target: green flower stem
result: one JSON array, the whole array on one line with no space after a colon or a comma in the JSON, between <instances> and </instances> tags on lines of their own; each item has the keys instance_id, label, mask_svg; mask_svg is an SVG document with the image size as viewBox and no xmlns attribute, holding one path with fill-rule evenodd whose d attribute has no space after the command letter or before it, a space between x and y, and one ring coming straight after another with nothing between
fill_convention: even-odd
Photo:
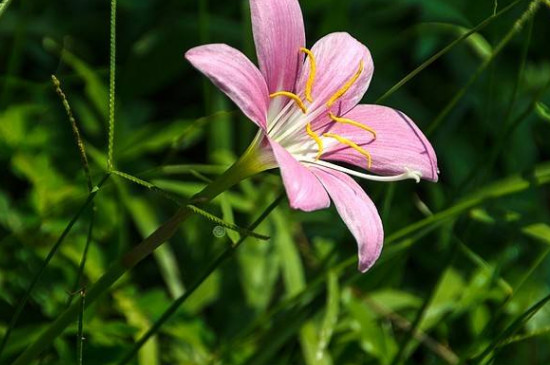
<instances>
[{"instance_id":1,"label":"green flower stem","mask_svg":"<svg viewBox=\"0 0 550 365\"><path fill-rule=\"evenodd\" d=\"M170 239L176 232L180 224L194 213L186 207L182 207L165 223L133 249L114 263L109 269L86 293L85 308L93 303L112 286L116 281L150 254L163 243ZM198 205L207 203L237 183L253 175L266 169L266 165L258 158L256 147L257 139L239 160L223 174L197 194L190 200L190 204ZM15 361L12 365L27 365L52 343L63 331L67 327L79 317L81 303L78 301L73 304L52 323Z\"/></svg>"}]
</instances>

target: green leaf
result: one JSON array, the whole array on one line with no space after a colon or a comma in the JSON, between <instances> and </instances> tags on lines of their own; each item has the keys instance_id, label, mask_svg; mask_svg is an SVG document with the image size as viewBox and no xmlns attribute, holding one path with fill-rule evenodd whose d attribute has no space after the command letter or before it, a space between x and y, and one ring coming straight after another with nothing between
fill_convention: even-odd
<instances>
[{"instance_id":1,"label":"green leaf","mask_svg":"<svg viewBox=\"0 0 550 365\"><path fill-rule=\"evenodd\" d=\"M133 338L137 339L150 328L151 323L149 319L139 307L137 303L133 300L133 296L124 293L120 291L116 291L113 296L120 311L126 318L128 322L139 330ZM148 341L142 348L138 356L138 363L141 365L155 365L160 364L159 349L159 345L156 336Z\"/></svg>"},{"instance_id":2,"label":"green leaf","mask_svg":"<svg viewBox=\"0 0 550 365\"><path fill-rule=\"evenodd\" d=\"M379 305L390 310L394 312L409 308L418 308L422 303L422 299L410 293L403 291L392 289L382 289L384 290L379 290L369 295L370 299L375 302Z\"/></svg>"},{"instance_id":3,"label":"green leaf","mask_svg":"<svg viewBox=\"0 0 550 365\"><path fill-rule=\"evenodd\" d=\"M344 303L353 321L351 325L352 331L357 332L361 348L367 353L379 359L381 364L389 364L397 352L398 347L393 337L378 319L376 314L363 302L356 299L349 290L344 296Z\"/></svg>"},{"instance_id":4,"label":"green leaf","mask_svg":"<svg viewBox=\"0 0 550 365\"><path fill-rule=\"evenodd\" d=\"M542 119L547 122L550 122L550 108L545 104L541 102L538 102L537 101L535 110L536 110L538 116Z\"/></svg>"},{"instance_id":5,"label":"green leaf","mask_svg":"<svg viewBox=\"0 0 550 365\"><path fill-rule=\"evenodd\" d=\"M458 299L462 296L465 285L464 279L462 277L455 269L449 268L444 274L430 304L420 327L422 330L426 330L439 323L440 319L447 313L453 309Z\"/></svg>"},{"instance_id":6,"label":"green leaf","mask_svg":"<svg viewBox=\"0 0 550 365\"><path fill-rule=\"evenodd\" d=\"M543 243L550 245L550 225L543 223L539 223L537 224L533 224L522 229L522 232L531 237Z\"/></svg>"}]
</instances>

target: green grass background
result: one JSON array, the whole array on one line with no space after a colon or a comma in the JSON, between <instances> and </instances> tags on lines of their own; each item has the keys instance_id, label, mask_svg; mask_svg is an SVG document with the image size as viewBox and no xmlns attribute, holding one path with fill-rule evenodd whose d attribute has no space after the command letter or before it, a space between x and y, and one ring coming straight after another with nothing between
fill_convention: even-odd
<instances>
[{"instance_id":1,"label":"green grass background","mask_svg":"<svg viewBox=\"0 0 550 365\"><path fill-rule=\"evenodd\" d=\"M385 225L386 243L381 261L365 275L357 274L355 242L333 209L308 214L289 210L286 199L276 200L283 190L277 172L264 173L238 185L186 221L171 240L114 285L42 352L33 356L35 364L248 364L550 364L550 306L545 306L550 290L550 197L547 185L550 181L550 7L543 1L431 0L301 0L309 45L331 31L347 31L369 47L375 62L374 79L363 103L380 102L406 111L428 135L439 157L440 183L361 183L378 206ZM255 59L247 1L194 0L118 1L116 29L116 112L113 156L116 169L155 185L142 186L121 173L111 175L62 241L57 241L90 193L69 120L50 78L55 73L69 102L85 146L94 185L99 183L107 168L109 116L110 3L106 1L57 1L7 0L0 7L0 336L11 333L0 357L0 364L11 364L73 302L85 300L86 290L112 263L172 215L179 201L191 196L233 162L252 140L256 127L182 58L186 50L202 43L229 43ZM200 285L152 335L135 357L136 343L174 302L199 281ZM247 228L274 200L278 204L254 231L269 236L269 241L248 237L236 250L227 249L251 232L223 229L230 224ZM430 58L480 23L484 28L446 50L432 63ZM223 251L227 259L204 280L200 279ZM57 242L61 245L43 272L42 262ZM397 83L420 65L426 66L405 84ZM28 302L18 307L32 285Z\"/></svg>"}]
</instances>

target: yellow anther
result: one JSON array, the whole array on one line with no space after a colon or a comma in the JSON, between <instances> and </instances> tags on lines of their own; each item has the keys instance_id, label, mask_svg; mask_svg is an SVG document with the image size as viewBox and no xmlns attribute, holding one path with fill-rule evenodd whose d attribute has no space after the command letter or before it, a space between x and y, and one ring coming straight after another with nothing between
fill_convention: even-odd
<instances>
[{"instance_id":1,"label":"yellow anther","mask_svg":"<svg viewBox=\"0 0 550 365\"><path fill-rule=\"evenodd\" d=\"M309 57L310 65L310 71L308 79L306 85L306 91L305 89L306 98L309 102L313 102L312 93L312 89L316 74L316 62L313 53L309 50L303 47L299 49Z\"/></svg>"},{"instance_id":2,"label":"yellow anther","mask_svg":"<svg viewBox=\"0 0 550 365\"><path fill-rule=\"evenodd\" d=\"M334 113L330 112L329 111L329 115L332 120L338 123L347 124L360 128L372 134L374 139L376 139L377 135L375 130L370 127L367 126L353 120L344 118L337 117Z\"/></svg>"},{"instance_id":3,"label":"yellow anther","mask_svg":"<svg viewBox=\"0 0 550 365\"><path fill-rule=\"evenodd\" d=\"M318 153L315 160L319 160L323 152L323 143L321 139L318 134L313 131L311 127L311 123L306 124L306 133L317 143L318 149Z\"/></svg>"},{"instance_id":4,"label":"yellow anther","mask_svg":"<svg viewBox=\"0 0 550 365\"><path fill-rule=\"evenodd\" d=\"M270 95L270 98L272 98L280 96L285 96L293 100L303 112L304 114L308 112L307 111L306 107L303 102L299 96L293 93L284 91L279 91L281 92L276 92Z\"/></svg>"},{"instance_id":5,"label":"yellow anther","mask_svg":"<svg viewBox=\"0 0 550 365\"><path fill-rule=\"evenodd\" d=\"M338 135L330 133L325 133L323 136L335 139L339 142L350 147L351 148L355 150L367 158L368 162L368 169L371 169L372 165L372 158L369 152L365 150L352 141Z\"/></svg>"},{"instance_id":6,"label":"yellow anther","mask_svg":"<svg viewBox=\"0 0 550 365\"><path fill-rule=\"evenodd\" d=\"M346 82L343 87L336 92L329 100L327 103L327 107L330 107L341 97L349 90L361 75L364 69L364 64L363 60L361 60L359 65L359 69L358 70L351 79Z\"/></svg>"}]
</instances>

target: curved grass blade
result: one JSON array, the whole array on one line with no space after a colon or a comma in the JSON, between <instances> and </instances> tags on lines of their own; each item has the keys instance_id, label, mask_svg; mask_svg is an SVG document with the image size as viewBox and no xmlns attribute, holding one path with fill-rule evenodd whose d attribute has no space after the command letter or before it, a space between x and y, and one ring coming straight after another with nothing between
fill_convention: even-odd
<instances>
[{"instance_id":1,"label":"curved grass blade","mask_svg":"<svg viewBox=\"0 0 550 365\"><path fill-rule=\"evenodd\" d=\"M189 288L183 295L176 300L171 305L145 334L141 338L132 348L128 353L119 363L119 365L127 364L137 353L142 346L146 343L149 338L157 333L162 326L193 293L215 270L231 257L237 248L248 238L244 236L233 246L228 247L217 259L212 262L204 272ZM268 206L260 216L260 217L251 224L248 229L252 230L258 227L280 203L284 199L284 194L281 194L275 201Z\"/></svg>"},{"instance_id":2,"label":"curved grass blade","mask_svg":"<svg viewBox=\"0 0 550 365\"><path fill-rule=\"evenodd\" d=\"M444 55L456 46L473 34L482 30L496 19L510 10L524 0L515 0L500 11L487 18L469 31L463 34L430 58L407 75L375 101L376 104L380 103L386 99L434 62Z\"/></svg>"},{"instance_id":3,"label":"curved grass blade","mask_svg":"<svg viewBox=\"0 0 550 365\"><path fill-rule=\"evenodd\" d=\"M427 130L427 134L430 135L438 128L441 123L462 98L466 93L469 88L473 85L485 70L489 66L512 39L518 33L523 29L524 24L534 16L539 7L539 0L533 0L530 4L528 8L513 25L507 34L502 38L494 49L490 57L485 60L462 88L457 92L453 98L438 115L428 127Z\"/></svg>"},{"instance_id":4,"label":"curved grass blade","mask_svg":"<svg viewBox=\"0 0 550 365\"><path fill-rule=\"evenodd\" d=\"M517 318L514 322L503 331L497 335L480 355L467 362L470 364L479 364L499 346L505 339L510 337L522 327L541 309L550 301L550 295L547 295L532 306L524 313ZM462 360L461 363L465 363L465 360Z\"/></svg>"},{"instance_id":5,"label":"curved grass blade","mask_svg":"<svg viewBox=\"0 0 550 365\"><path fill-rule=\"evenodd\" d=\"M497 307L491 320L486 325L478 336L478 338L484 338L492 330L493 330L497 322L507 306L517 294L529 278L544 261L550 253L550 247L548 245L542 253L538 255L536 260L531 264L529 268L520 278L511 292ZM526 235L547 245L550 244L550 239L547 233L550 232L550 228L544 224L536 224L523 228L522 232ZM474 345L472 345L466 349L464 358L469 357L474 351Z\"/></svg>"}]
</instances>

